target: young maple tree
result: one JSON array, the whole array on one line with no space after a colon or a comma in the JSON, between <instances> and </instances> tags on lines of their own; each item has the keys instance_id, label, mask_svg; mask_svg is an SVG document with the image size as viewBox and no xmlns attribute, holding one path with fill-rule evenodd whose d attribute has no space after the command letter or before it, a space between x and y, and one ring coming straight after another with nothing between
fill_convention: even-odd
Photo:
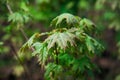
<instances>
[{"instance_id":1,"label":"young maple tree","mask_svg":"<svg viewBox=\"0 0 120 80\"><path fill-rule=\"evenodd\" d=\"M45 72L44 76L45 80L84 80L88 77L85 77L91 75L93 70L95 66L94 63L91 62L91 58L97 53L103 49L103 46L90 35L95 34L96 30L94 23L89 20L85 18L81 18L68 13L64 13L60 15L53 19L50 26L54 28L52 31L43 33L35 33L21 48L19 52L21 53L25 53L27 51L31 48L33 49L32 55L38 57L38 60L43 68L45 68ZM45 36L47 38L43 40L40 40L40 39Z\"/></svg>"}]
</instances>

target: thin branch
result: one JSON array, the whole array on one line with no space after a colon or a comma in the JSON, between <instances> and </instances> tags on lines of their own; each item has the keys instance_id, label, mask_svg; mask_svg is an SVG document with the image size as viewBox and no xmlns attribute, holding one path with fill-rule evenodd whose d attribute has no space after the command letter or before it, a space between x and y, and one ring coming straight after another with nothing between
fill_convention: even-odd
<instances>
[{"instance_id":1,"label":"thin branch","mask_svg":"<svg viewBox=\"0 0 120 80\"><path fill-rule=\"evenodd\" d=\"M40 33L38 37L39 37L52 34L54 32L43 32L45 33Z\"/></svg>"},{"instance_id":2,"label":"thin branch","mask_svg":"<svg viewBox=\"0 0 120 80\"><path fill-rule=\"evenodd\" d=\"M7 0L6 5L11 15L13 12L9 4L8 5L8 0Z\"/></svg>"},{"instance_id":3,"label":"thin branch","mask_svg":"<svg viewBox=\"0 0 120 80\"><path fill-rule=\"evenodd\" d=\"M26 73L27 76L28 74L28 79L31 80L31 77L26 66L24 65L20 59L14 46L14 45L11 46L13 50L13 52L19 62L23 67ZM6 7L7 7L10 14L14 13L13 12L8 2L8 0L7 0ZM21 27L20 30L22 34L25 38L27 41L28 39L23 29Z\"/></svg>"},{"instance_id":4,"label":"thin branch","mask_svg":"<svg viewBox=\"0 0 120 80\"><path fill-rule=\"evenodd\" d=\"M22 28L20 28L20 30L23 36L24 36L27 42L28 38L26 35L26 34Z\"/></svg>"},{"instance_id":5,"label":"thin branch","mask_svg":"<svg viewBox=\"0 0 120 80\"><path fill-rule=\"evenodd\" d=\"M8 0L7 1L6 5L10 14L14 13L13 12L8 2ZM26 34L22 28L20 28L20 30L23 36L24 36L27 42L28 38Z\"/></svg>"}]
</instances>

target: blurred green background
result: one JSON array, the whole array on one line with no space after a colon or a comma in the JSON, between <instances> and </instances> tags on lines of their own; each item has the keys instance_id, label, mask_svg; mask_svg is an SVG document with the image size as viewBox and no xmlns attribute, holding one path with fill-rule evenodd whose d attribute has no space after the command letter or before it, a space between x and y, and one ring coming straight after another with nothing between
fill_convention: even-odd
<instances>
[{"instance_id":1,"label":"blurred green background","mask_svg":"<svg viewBox=\"0 0 120 80\"><path fill-rule=\"evenodd\" d=\"M29 75L32 80L43 80L43 72L40 67L38 63L36 58L31 56L29 53L25 54L17 54L17 53L20 48L26 41L26 39L24 35L24 32L22 32L21 28L24 30L28 38L32 36L35 32L44 32L49 31L52 29L49 25L52 19L62 13L70 13L74 15L80 16L82 18L87 18L91 20L96 24L98 31L97 31L98 36L97 36L99 41L105 48L104 52L99 56L97 56L93 58L93 62L97 64L100 70L100 72L95 71L95 80L120 80L120 0L16 0L0 0L0 80L28 80L27 75L28 77ZM24 67L26 71L24 71L23 67L24 65Z\"/></svg>"}]
</instances>

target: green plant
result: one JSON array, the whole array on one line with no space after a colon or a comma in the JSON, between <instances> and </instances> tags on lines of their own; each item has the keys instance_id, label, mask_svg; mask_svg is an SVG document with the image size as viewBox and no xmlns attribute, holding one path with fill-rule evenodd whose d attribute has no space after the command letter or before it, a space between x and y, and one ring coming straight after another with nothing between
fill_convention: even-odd
<instances>
[{"instance_id":1,"label":"green plant","mask_svg":"<svg viewBox=\"0 0 120 80\"><path fill-rule=\"evenodd\" d=\"M73 79L78 80L85 79L86 73L88 76L90 72L91 74L94 67L95 67L93 63L90 61L91 57L95 55L98 51L103 49L102 45L96 41L93 37L89 36L94 32L95 32L95 26L90 20L86 19L81 19L80 17L72 15L68 13L64 13L52 20L51 25L49 26L54 27L54 30L49 32L41 33L36 33L24 44L20 50L20 53L24 53L30 48L34 49L32 55L38 57L38 60L42 66L46 70L45 73L45 79L48 80L70 80L70 78L73 80ZM46 36L47 34L47 38L43 41L38 41L38 38L42 38L42 36Z\"/></svg>"}]
</instances>

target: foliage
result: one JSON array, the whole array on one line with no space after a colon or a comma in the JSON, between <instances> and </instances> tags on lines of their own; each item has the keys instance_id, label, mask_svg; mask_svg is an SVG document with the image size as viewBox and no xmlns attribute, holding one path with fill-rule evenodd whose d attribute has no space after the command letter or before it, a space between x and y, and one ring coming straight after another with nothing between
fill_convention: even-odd
<instances>
[{"instance_id":1,"label":"foliage","mask_svg":"<svg viewBox=\"0 0 120 80\"><path fill-rule=\"evenodd\" d=\"M22 14L18 12L14 12L16 13L12 13L10 16L9 14L8 21L12 21L13 23L17 23L21 24L26 22L30 19L29 18L27 14Z\"/></svg>"},{"instance_id":2,"label":"foliage","mask_svg":"<svg viewBox=\"0 0 120 80\"><path fill-rule=\"evenodd\" d=\"M100 46L95 38L96 34L96 28L95 24L97 25L98 31L101 35L96 37L101 38L101 41L106 48L104 54L103 53L101 57L103 57L108 52L107 56L108 58L108 54L110 59L116 59L114 60L120 59L119 52L120 54L120 36L119 38L120 32L120 18L119 14L120 8L120 1L118 0L16 0L0 0L0 7L1 5L0 12L0 57L0 61L1 65L6 64L3 66L10 66L10 64L14 66L18 66L19 61L14 59L14 57L13 53L18 51L20 47L27 39L26 37L30 37L34 32L36 36L31 37L31 38L24 46L24 48L21 48L21 54L18 53L18 55L23 62L23 63L27 62L27 59L25 59L28 55L31 56L30 52L34 50L32 53L33 56L38 56L40 64L44 65L42 66L47 66L48 62L52 62L55 61L56 55L55 57L53 53L56 45L59 53L63 53L65 54L58 55L60 60L59 59L59 63L63 63L61 65L65 64L67 65L66 61L70 66L74 60L74 55L76 59L76 57L80 52L80 57L84 53L86 54L89 59L90 56L94 56L94 53L97 53ZM69 75L65 78L61 80L70 80L71 77ZM49 32L43 33L35 33L38 32L42 32L52 30L50 29L54 29L55 30ZM69 14L65 14L67 13L71 13L75 15L81 16L81 18ZM55 18L52 22L53 18L61 13L65 13ZM109 74L109 72L101 74L105 76ZM68 53L76 53L73 55L68 55ZM52 21L51 23L50 27L48 27L51 20ZM64 77L67 73L62 75L58 74ZM9 61L14 63L7 64ZM86 18L90 19L94 22L92 22ZM111 80L112 78L113 75L108 77L110 77ZM47 37L46 41L43 39ZM26 36L22 33L25 32ZM10 54L9 60L7 59ZM40 54L40 52L46 54ZM68 57L65 59L64 61L64 57ZM30 68L29 64L27 67ZM45 56L44 58L40 56ZM116 68L112 70L115 71ZM68 73L72 73L70 72L68 71ZM22 57L20 56L19 55L22 55ZM68 61L66 60L71 59ZM29 63L32 64L33 66L33 63ZM115 73L112 74L116 75ZM30 48L30 50L27 49ZM119 65L116 66L119 67ZM70 24L67 23L69 22ZM67 36L70 35L72 36ZM80 44L82 45L77 45ZM100 71L103 72L105 71Z\"/></svg>"},{"instance_id":3,"label":"foliage","mask_svg":"<svg viewBox=\"0 0 120 80\"><path fill-rule=\"evenodd\" d=\"M68 76L72 78L72 79L76 79L80 80L81 76L84 78L85 78L86 71L92 71L92 70L94 67L94 65L90 60L93 55L94 55L99 52L96 50L103 50L103 46L92 37L89 32L93 31L93 28L95 32L95 26L90 20L86 19L82 19L77 16L67 13L64 13L53 19L52 23L51 21L51 26L55 28L53 31L45 33L40 33L42 34L37 33L34 34L23 46L20 50L20 53L24 53L29 48L34 48L33 55L38 57L38 60L43 67L45 67L46 70L45 75L45 79L48 80L61 80L63 75L61 74L65 74L64 79L67 79ZM47 35L48 35L46 39L43 41L37 41L36 39L41 37L45 35ZM45 34L44 35L40 35L43 34Z\"/></svg>"}]
</instances>

